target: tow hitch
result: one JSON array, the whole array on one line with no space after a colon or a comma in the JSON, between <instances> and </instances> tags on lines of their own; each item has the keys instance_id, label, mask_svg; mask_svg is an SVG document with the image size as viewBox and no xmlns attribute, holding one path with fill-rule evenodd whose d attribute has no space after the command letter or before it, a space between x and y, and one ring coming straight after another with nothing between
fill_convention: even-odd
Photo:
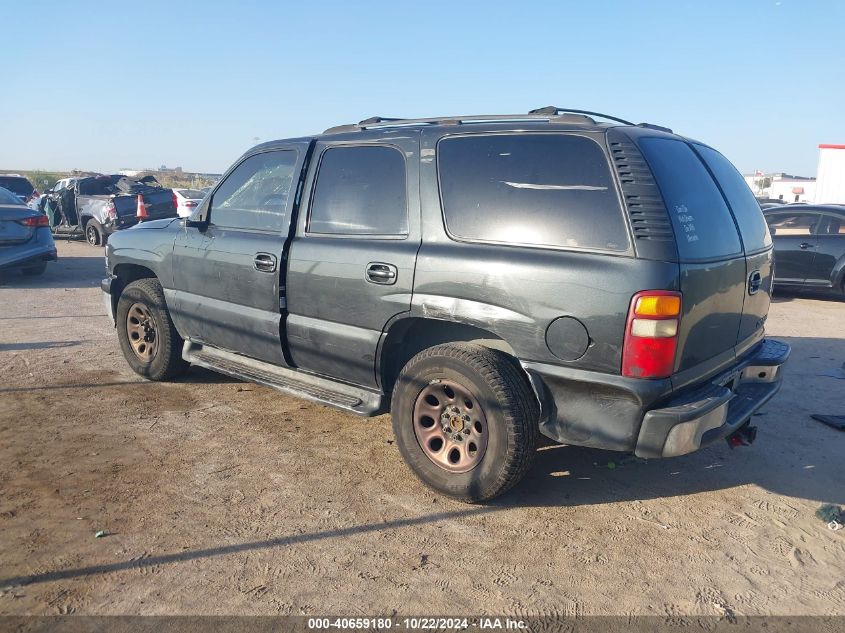
<instances>
[{"instance_id":1,"label":"tow hitch","mask_svg":"<svg viewBox=\"0 0 845 633\"><path fill-rule=\"evenodd\" d=\"M746 424L726 438L731 449L742 446L747 446L751 444L755 441L757 434L757 427Z\"/></svg>"}]
</instances>

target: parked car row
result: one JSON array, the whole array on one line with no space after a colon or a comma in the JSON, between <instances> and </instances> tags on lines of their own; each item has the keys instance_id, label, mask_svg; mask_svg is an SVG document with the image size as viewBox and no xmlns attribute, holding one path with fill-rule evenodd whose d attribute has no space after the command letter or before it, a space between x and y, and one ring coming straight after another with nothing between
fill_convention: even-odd
<instances>
[{"instance_id":1,"label":"parked car row","mask_svg":"<svg viewBox=\"0 0 845 633\"><path fill-rule=\"evenodd\" d=\"M59 182L41 198L40 209L48 216L50 225L55 233L69 233L82 232L89 243L96 246L105 244L108 236L114 232L134 225L141 221L178 217L179 199L174 191L163 187L151 176L137 180L118 174L71 178Z\"/></svg>"}]
</instances>

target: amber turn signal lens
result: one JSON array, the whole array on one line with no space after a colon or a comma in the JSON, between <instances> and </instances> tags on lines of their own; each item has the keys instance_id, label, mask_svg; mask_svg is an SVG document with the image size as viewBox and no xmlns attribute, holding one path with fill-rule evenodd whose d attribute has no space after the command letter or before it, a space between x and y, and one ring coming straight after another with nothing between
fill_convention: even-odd
<instances>
[{"instance_id":1,"label":"amber turn signal lens","mask_svg":"<svg viewBox=\"0 0 845 633\"><path fill-rule=\"evenodd\" d=\"M634 313L639 316L668 317L680 315L681 301L679 296L665 295L657 295L655 296L643 296L638 298L636 303Z\"/></svg>"}]
</instances>

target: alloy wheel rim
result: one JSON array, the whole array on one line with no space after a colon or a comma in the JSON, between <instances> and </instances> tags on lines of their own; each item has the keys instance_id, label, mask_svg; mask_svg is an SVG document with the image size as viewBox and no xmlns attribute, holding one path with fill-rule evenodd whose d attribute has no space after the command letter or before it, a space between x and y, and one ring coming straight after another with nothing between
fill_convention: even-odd
<instances>
[{"instance_id":1,"label":"alloy wheel rim","mask_svg":"<svg viewBox=\"0 0 845 633\"><path fill-rule=\"evenodd\" d=\"M453 473L463 473L473 469L480 463L487 449L489 433L486 417L477 397L467 388L457 382L443 379L430 382L418 395L414 406L413 423L415 436L425 455L440 468Z\"/></svg>"},{"instance_id":2,"label":"alloy wheel rim","mask_svg":"<svg viewBox=\"0 0 845 633\"><path fill-rule=\"evenodd\" d=\"M149 309L143 303L135 303L128 309L126 326L129 342L135 355L143 362L148 363L154 358L158 345L157 329L155 320Z\"/></svg>"},{"instance_id":3,"label":"alloy wheel rim","mask_svg":"<svg viewBox=\"0 0 845 633\"><path fill-rule=\"evenodd\" d=\"M92 226L89 225L86 230L87 238L88 242L93 245L96 245L97 239L96 229Z\"/></svg>"}]
</instances>

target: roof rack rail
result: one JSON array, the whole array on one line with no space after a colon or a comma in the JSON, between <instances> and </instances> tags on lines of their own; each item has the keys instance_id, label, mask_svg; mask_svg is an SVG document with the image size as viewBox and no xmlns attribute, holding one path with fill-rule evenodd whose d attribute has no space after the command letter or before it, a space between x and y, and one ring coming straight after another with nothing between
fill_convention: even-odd
<instances>
[{"instance_id":1,"label":"roof rack rail","mask_svg":"<svg viewBox=\"0 0 845 633\"><path fill-rule=\"evenodd\" d=\"M580 114L590 116L596 116L621 123L627 125L634 125L633 123L623 119L602 113L577 109L566 108L562 108L554 106L548 106L531 110L529 114L555 115L565 113Z\"/></svg>"},{"instance_id":2,"label":"roof rack rail","mask_svg":"<svg viewBox=\"0 0 845 633\"><path fill-rule=\"evenodd\" d=\"M673 134L673 130L667 127L657 125L648 123L641 123L637 124L617 117L601 113L577 109L563 108L552 106L542 107L530 111L529 114L545 114L549 115L565 113L584 114L582 115L596 116L627 125L657 130Z\"/></svg>"},{"instance_id":3,"label":"roof rack rail","mask_svg":"<svg viewBox=\"0 0 845 633\"><path fill-rule=\"evenodd\" d=\"M674 133L672 129L662 126L654 124L646 123L640 123L636 126L640 127L670 133Z\"/></svg>"},{"instance_id":4,"label":"roof rack rail","mask_svg":"<svg viewBox=\"0 0 845 633\"><path fill-rule=\"evenodd\" d=\"M356 125L363 127L380 123L401 121L401 118L396 118L386 117L374 116L367 119L361 121Z\"/></svg>"},{"instance_id":5,"label":"roof rack rail","mask_svg":"<svg viewBox=\"0 0 845 633\"><path fill-rule=\"evenodd\" d=\"M412 119L393 118L374 116L354 124L339 125L326 129L323 134L328 134L360 131L365 129L398 127L418 125L457 125L471 123L517 122L542 120L566 123L596 123L593 119L579 112L564 111L560 114L546 111L525 114L497 115L482 115L420 118Z\"/></svg>"}]
</instances>

